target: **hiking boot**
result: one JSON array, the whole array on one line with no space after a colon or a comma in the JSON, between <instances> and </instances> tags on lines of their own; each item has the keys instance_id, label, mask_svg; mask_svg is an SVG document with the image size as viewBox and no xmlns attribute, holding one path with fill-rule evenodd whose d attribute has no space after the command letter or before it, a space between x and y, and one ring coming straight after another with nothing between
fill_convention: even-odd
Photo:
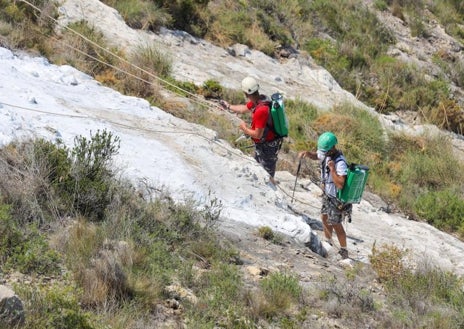
<instances>
[{"instance_id":1,"label":"hiking boot","mask_svg":"<svg viewBox=\"0 0 464 329\"><path fill-rule=\"evenodd\" d=\"M271 176L269 179L270 182L275 186L279 184L280 182L273 177Z\"/></svg>"},{"instance_id":2,"label":"hiking boot","mask_svg":"<svg viewBox=\"0 0 464 329\"><path fill-rule=\"evenodd\" d=\"M347 259L348 257L348 250L345 248L339 248L341 249L337 252L341 255L342 259Z\"/></svg>"}]
</instances>

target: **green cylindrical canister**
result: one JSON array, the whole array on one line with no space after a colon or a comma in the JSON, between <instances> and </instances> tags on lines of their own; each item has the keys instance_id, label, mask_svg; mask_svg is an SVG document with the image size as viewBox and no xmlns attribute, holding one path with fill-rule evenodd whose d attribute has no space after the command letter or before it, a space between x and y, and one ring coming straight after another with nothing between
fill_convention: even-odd
<instances>
[{"instance_id":1,"label":"green cylindrical canister","mask_svg":"<svg viewBox=\"0 0 464 329\"><path fill-rule=\"evenodd\" d=\"M273 103L271 110L271 113L274 125L274 128L278 135L283 136L288 136L288 123L287 118L285 113L285 109L283 101L283 97L280 93L276 93L271 96Z\"/></svg>"},{"instance_id":2,"label":"green cylindrical canister","mask_svg":"<svg viewBox=\"0 0 464 329\"><path fill-rule=\"evenodd\" d=\"M349 167L347 175L343 189L338 192L338 199L345 203L360 203L364 189L367 181L369 170L368 166L354 164Z\"/></svg>"}]
</instances>

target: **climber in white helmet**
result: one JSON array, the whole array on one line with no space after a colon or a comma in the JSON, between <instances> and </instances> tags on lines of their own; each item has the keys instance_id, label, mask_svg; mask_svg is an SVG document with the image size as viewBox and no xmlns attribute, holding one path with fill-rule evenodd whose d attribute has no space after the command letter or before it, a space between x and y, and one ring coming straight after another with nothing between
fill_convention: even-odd
<instances>
[{"instance_id":1,"label":"climber in white helmet","mask_svg":"<svg viewBox=\"0 0 464 329\"><path fill-rule=\"evenodd\" d=\"M232 105L222 99L220 103L223 108L232 112L241 114L251 112L251 125L247 125L243 120L238 127L244 134L251 137L255 144L255 158L264 168L270 174L270 182L275 185L277 183L274 178L278 157L278 153L282 144L282 138L276 135L273 129L270 129L269 125L272 120L270 120L270 105L271 101L268 96L259 93L259 85L255 78L248 76L242 80L241 87L247 99L246 104Z\"/></svg>"}]
</instances>

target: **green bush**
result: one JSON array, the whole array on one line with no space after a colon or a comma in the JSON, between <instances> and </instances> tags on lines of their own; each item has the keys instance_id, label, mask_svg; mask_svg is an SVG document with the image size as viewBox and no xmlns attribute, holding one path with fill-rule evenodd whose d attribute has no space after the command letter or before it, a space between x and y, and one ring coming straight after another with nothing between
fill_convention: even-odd
<instances>
[{"instance_id":1,"label":"green bush","mask_svg":"<svg viewBox=\"0 0 464 329\"><path fill-rule=\"evenodd\" d=\"M10 207L3 204L0 208L0 266L4 271L11 270L19 271L25 274L55 275L60 273L60 258L58 254L49 247L47 239L42 233L31 224L26 226L20 225L10 216Z\"/></svg>"},{"instance_id":2,"label":"green bush","mask_svg":"<svg viewBox=\"0 0 464 329\"><path fill-rule=\"evenodd\" d=\"M198 298L196 304L189 307L186 315L187 321L187 326L193 328L211 328L218 326L225 328L235 328L235 323L240 322L239 318L246 317L245 310L241 299L241 295L243 288L243 283L241 275L237 267L233 265L218 262L213 264L210 270L201 272L192 289Z\"/></svg>"},{"instance_id":3,"label":"green bush","mask_svg":"<svg viewBox=\"0 0 464 329\"><path fill-rule=\"evenodd\" d=\"M161 26L166 26L172 24L172 19L171 15L167 13L166 9L160 7L153 2L142 0L105 0L104 3L117 9L118 11L124 19L128 26L135 29L141 29L155 31Z\"/></svg>"},{"instance_id":4,"label":"green bush","mask_svg":"<svg viewBox=\"0 0 464 329\"><path fill-rule=\"evenodd\" d=\"M41 13L34 8L35 6L40 10L42 10L48 6L54 4L49 4L49 1L45 0L33 0L29 1L32 5L32 6L25 2L19 1L21 2L13 2L6 0L0 0L0 8L2 9L0 12L0 18L16 22L21 22L27 19L37 23L41 20Z\"/></svg>"},{"instance_id":5,"label":"green bush","mask_svg":"<svg viewBox=\"0 0 464 329\"><path fill-rule=\"evenodd\" d=\"M154 3L168 12L172 18L172 25L182 30L198 36L204 36L207 29L204 16L204 12L207 11L209 0L177 0L173 1L169 0L154 0Z\"/></svg>"},{"instance_id":6,"label":"green bush","mask_svg":"<svg viewBox=\"0 0 464 329\"><path fill-rule=\"evenodd\" d=\"M385 0L375 0L374 2L375 8L381 11L384 11L388 9L388 5Z\"/></svg>"},{"instance_id":7,"label":"green bush","mask_svg":"<svg viewBox=\"0 0 464 329\"><path fill-rule=\"evenodd\" d=\"M308 52L317 63L325 68L335 76L340 83L346 82L346 79L342 79L340 78L347 75L351 66L351 62L349 58L341 53L340 46L332 41L324 39L316 38L309 38L304 45L304 50L308 51Z\"/></svg>"},{"instance_id":8,"label":"green bush","mask_svg":"<svg viewBox=\"0 0 464 329\"><path fill-rule=\"evenodd\" d=\"M201 88L196 85L192 82L186 81L178 81L172 78L167 77L167 81L170 83L166 86L166 89L170 90L179 95L185 97L190 97L194 95L198 94Z\"/></svg>"},{"instance_id":9,"label":"green bush","mask_svg":"<svg viewBox=\"0 0 464 329\"><path fill-rule=\"evenodd\" d=\"M464 177L462 173L463 167L459 160L455 157L451 143L446 137L434 137L425 135L418 137L395 136L391 135L391 155L395 156L395 152L393 148L397 149L399 144L404 148L400 150L400 154L397 159L401 161L401 166L398 171L397 179L404 185L412 185L420 189L424 188L428 190L440 190L448 186L452 186L463 181ZM398 141L402 138L402 142Z\"/></svg>"},{"instance_id":10,"label":"green bush","mask_svg":"<svg viewBox=\"0 0 464 329\"><path fill-rule=\"evenodd\" d=\"M418 197L416 203L414 204L414 208L418 215L427 219L428 222L437 228L453 232L461 230L464 233L464 221L462 220L464 212L464 196L458 191L450 189L438 191L431 191L423 194Z\"/></svg>"},{"instance_id":11,"label":"green bush","mask_svg":"<svg viewBox=\"0 0 464 329\"><path fill-rule=\"evenodd\" d=\"M464 40L464 30L462 27L462 21L464 17L464 9L463 2L458 0L447 0L443 1L435 1L428 3L428 9L436 15L440 22L444 27L446 32L459 39L462 41Z\"/></svg>"},{"instance_id":12,"label":"green bush","mask_svg":"<svg viewBox=\"0 0 464 329\"><path fill-rule=\"evenodd\" d=\"M98 130L95 135L91 135L90 139L80 136L76 137L74 141L74 146L71 151L72 167L70 175L63 192L67 193L67 197L72 201L73 208L84 216L97 220L102 220L104 216L106 208L109 204L111 200L111 185L115 175L111 167L113 156L119 151L120 143L119 137L113 135L112 133L105 130L101 131Z\"/></svg>"},{"instance_id":13,"label":"green bush","mask_svg":"<svg viewBox=\"0 0 464 329\"><path fill-rule=\"evenodd\" d=\"M263 226L258 228L258 235L264 239L266 240L270 240L274 238L274 233L270 227L268 226Z\"/></svg>"},{"instance_id":14,"label":"green bush","mask_svg":"<svg viewBox=\"0 0 464 329\"><path fill-rule=\"evenodd\" d=\"M3 39L3 43L9 47L30 50L34 52L38 52L43 55L49 56L52 52L49 48L48 44L48 38L54 35L54 28L56 23L54 20L57 16L57 4L51 1L37 0L30 1L33 6L23 1L18 1L0 0L0 22L5 22L11 27ZM48 19L49 15L53 19ZM33 7L34 5L38 10Z\"/></svg>"},{"instance_id":15,"label":"green bush","mask_svg":"<svg viewBox=\"0 0 464 329\"><path fill-rule=\"evenodd\" d=\"M464 179L462 165L459 160L455 157L451 144L446 138L426 135L413 137L402 134L390 134L388 138L389 140L386 146L385 153L387 161L377 167L380 173L384 178L384 186L390 186L397 191L393 193L393 200L397 201L402 209L410 212L419 211L419 217L433 215L431 208L425 211L428 197L421 201L421 206L417 204L419 197L423 198L428 194L432 192L442 191L461 186ZM456 197L460 198L459 192ZM439 204L436 208L441 208Z\"/></svg>"},{"instance_id":16,"label":"green bush","mask_svg":"<svg viewBox=\"0 0 464 329\"><path fill-rule=\"evenodd\" d=\"M157 77L166 78L171 74L172 70L172 60L170 54L162 51L162 47L158 46L138 46L132 54L130 58L131 63L136 66L144 70ZM152 76L148 76L148 80L154 80Z\"/></svg>"},{"instance_id":17,"label":"green bush","mask_svg":"<svg viewBox=\"0 0 464 329\"><path fill-rule=\"evenodd\" d=\"M269 226L262 226L258 228L258 236L259 236L264 239L270 241L275 244L281 244L283 239L283 238L280 234L276 234Z\"/></svg>"},{"instance_id":18,"label":"green bush","mask_svg":"<svg viewBox=\"0 0 464 329\"><path fill-rule=\"evenodd\" d=\"M422 72L418 68L390 58L383 56L372 65L372 70L371 74L376 77L381 88L376 91L369 91L366 95L369 100L376 108L380 112L388 112L400 110L418 111L420 110L426 112L430 109L436 107L441 99L448 99L449 89L449 84L442 80L438 79L430 81L426 77L426 72Z\"/></svg>"},{"instance_id":19,"label":"green bush","mask_svg":"<svg viewBox=\"0 0 464 329\"><path fill-rule=\"evenodd\" d=\"M223 89L219 82L211 79L204 82L202 88L201 94L206 98L212 98L217 99L221 98L222 93L222 89Z\"/></svg>"},{"instance_id":20,"label":"green bush","mask_svg":"<svg viewBox=\"0 0 464 329\"><path fill-rule=\"evenodd\" d=\"M260 287L262 292L269 304L272 304L276 309L276 314L287 310L292 305L298 303L303 289L300 287L298 279L295 276L279 272L274 272L263 279L260 283Z\"/></svg>"},{"instance_id":21,"label":"green bush","mask_svg":"<svg viewBox=\"0 0 464 329\"><path fill-rule=\"evenodd\" d=\"M153 45L139 46L129 55L129 61L124 61L121 65L121 71L115 73L114 78L110 78L110 82L114 84L117 89L126 94L132 95L145 98L156 104L162 104L164 97L159 93L160 86L165 80L169 80L168 78L171 73L172 67L172 60L170 54L162 51L161 47Z\"/></svg>"},{"instance_id":22,"label":"green bush","mask_svg":"<svg viewBox=\"0 0 464 329\"><path fill-rule=\"evenodd\" d=\"M56 284L47 285L40 287L32 287L28 285L19 286L15 288L18 294L24 302L27 313L26 322L23 328L28 329L57 329L61 328L72 329L101 329L108 328L94 315L88 311L82 309L79 303L79 291L71 285L65 286L55 283Z\"/></svg>"}]
</instances>

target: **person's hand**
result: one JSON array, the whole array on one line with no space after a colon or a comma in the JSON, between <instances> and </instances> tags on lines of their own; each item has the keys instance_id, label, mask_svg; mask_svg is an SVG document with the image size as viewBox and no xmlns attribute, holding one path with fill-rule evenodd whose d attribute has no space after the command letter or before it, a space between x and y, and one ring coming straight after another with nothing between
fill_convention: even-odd
<instances>
[{"instance_id":1,"label":"person's hand","mask_svg":"<svg viewBox=\"0 0 464 329\"><path fill-rule=\"evenodd\" d=\"M224 110L226 110L230 111L230 104L228 102L224 100L220 100L219 103Z\"/></svg>"},{"instance_id":2,"label":"person's hand","mask_svg":"<svg viewBox=\"0 0 464 329\"><path fill-rule=\"evenodd\" d=\"M327 165L330 171L335 171L335 162L333 160L329 160L327 163Z\"/></svg>"},{"instance_id":3,"label":"person's hand","mask_svg":"<svg viewBox=\"0 0 464 329\"><path fill-rule=\"evenodd\" d=\"M298 155L299 158L304 158L308 156L308 152L306 151L301 151Z\"/></svg>"}]
</instances>

